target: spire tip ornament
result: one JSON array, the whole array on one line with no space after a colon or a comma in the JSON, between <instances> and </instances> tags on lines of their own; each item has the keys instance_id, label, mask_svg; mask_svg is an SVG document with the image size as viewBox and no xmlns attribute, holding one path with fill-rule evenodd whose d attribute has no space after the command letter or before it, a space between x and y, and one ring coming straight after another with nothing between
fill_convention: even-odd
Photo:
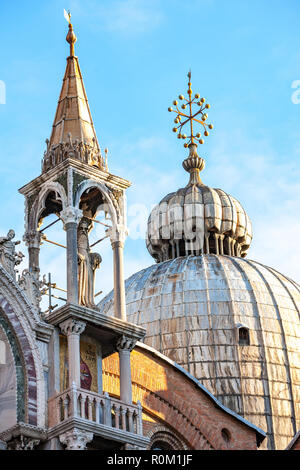
<instances>
[{"instance_id":1,"label":"spire tip ornament","mask_svg":"<svg viewBox=\"0 0 300 470\"><path fill-rule=\"evenodd\" d=\"M190 181L187 185L202 184L199 173L205 168L205 160L197 155L197 142L203 145L204 141L200 132L195 133L194 128L194 124L201 124L204 130L203 135L208 137L209 133L208 129L213 129L213 125L205 123L209 115L204 111L211 107L207 102L205 105L205 97L201 98L199 93L195 93L194 97L192 97L193 93L191 87L191 69L188 73L188 91L187 89L188 98L186 98L182 95L179 95L179 100L183 101L181 108L182 110L189 109L186 113L181 111L178 106L178 101L174 99L173 104L176 108L176 110L169 106L168 111L177 113L174 122L177 126L173 127L173 132L178 133L176 137L187 141L183 144L185 148L189 148L189 155L182 163L184 169L190 173ZM190 128L190 133L189 135L182 133L182 129L188 123ZM197 105L200 109L193 110L193 106Z\"/></svg>"},{"instance_id":2,"label":"spire tip ornament","mask_svg":"<svg viewBox=\"0 0 300 470\"><path fill-rule=\"evenodd\" d=\"M186 114L179 109L177 100L172 101L176 109L169 107L168 112L175 112L177 116L175 117L174 122L177 126L173 127L173 132L178 133L177 136L179 139L188 140L183 144L186 149L193 143L197 146L196 141L203 145L204 141L200 132L194 133L194 123L200 123L204 129L203 135L208 137L209 133L208 129L213 129L213 125L206 123L208 116L205 110L211 108L207 102L205 105L205 97L201 98L199 93L195 93L194 97L192 97L191 80L191 69L187 75L189 79L188 84L188 91L187 89L188 98L186 98L182 95L179 95L179 100L184 101L180 108L184 111L187 107L189 111ZM183 127L189 123L190 125L190 136L182 132ZM201 108L193 112L193 105L196 105Z\"/></svg>"},{"instance_id":3,"label":"spire tip ornament","mask_svg":"<svg viewBox=\"0 0 300 470\"><path fill-rule=\"evenodd\" d=\"M64 10L64 16L67 21L68 21L69 25L69 29L68 33L66 37L66 41L70 44L70 57L74 57L75 53L74 49L74 45L77 40L77 38L73 30L73 27L71 23L71 15L70 11L66 12L65 8Z\"/></svg>"}]
</instances>

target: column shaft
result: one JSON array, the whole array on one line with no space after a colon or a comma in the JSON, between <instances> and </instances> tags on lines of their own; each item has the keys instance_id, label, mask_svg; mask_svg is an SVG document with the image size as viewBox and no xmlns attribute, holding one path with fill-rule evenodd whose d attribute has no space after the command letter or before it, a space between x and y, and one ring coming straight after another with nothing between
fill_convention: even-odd
<instances>
[{"instance_id":1,"label":"column shaft","mask_svg":"<svg viewBox=\"0 0 300 470\"><path fill-rule=\"evenodd\" d=\"M80 334L85 330L86 323L72 318L69 318L63 322L59 325L63 334L67 336L68 346L68 364L69 372L68 376L69 380L69 388L75 383L76 387L80 388Z\"/></svg>"},{"instance_id":2,"label":"column shaft","mask_svg":"<svg viewBox=\"0 0 300 470\"><path fill-rule=\"evenodd\" d=\"M132 390L131 375L130 354L131 350L126 349L119 350L120 370L120 399L127 404L132 404Z\"/></svg>"},{"instance_id":3,"label":"column shaft","mask_svg":"<svg viewBox=\"0 0 300 470\"><path fill-rule=\"evenodd\" d=\"M32 272L38 279L40 270L39 267L39 258L40 248L39 248L31 246L28 247L29 261L29 272Z\"/></svg>"},{"instance_id":4,"label":"column shaft","mask_svg":"<svg viewBox=\"0 0 300 470\"><path fill-rule=\"evenodd\" d=\"M80 335L76 333L68 334L68 351L69 373L69 388L73 383L74 382L77 387L80 387Z\"/></svg>"},{"instance_id":5,"label":"column shaft","mask_svg":"<svg viewBox=\"0 0 300 470\"><path fill-rule=\"evenodd\" d=\"M114 309L115 317L119 318L126 321L126 314L125 291L124 275L123 258L123 243L119 241L112 242L114 257Z\"/></svg>"},{"instance_id":6,"label":"column shaft","mask_svg":"<svg viewBox=\"0 0 300 470\"><path fill-rule=\"evenodd\" d=\"M77 223L73 222L69 222L65 224L67 244L67 267L66 265L67 273L67 302L78 304L78 267L77 244Z\"/></svg>"}]
</instances>

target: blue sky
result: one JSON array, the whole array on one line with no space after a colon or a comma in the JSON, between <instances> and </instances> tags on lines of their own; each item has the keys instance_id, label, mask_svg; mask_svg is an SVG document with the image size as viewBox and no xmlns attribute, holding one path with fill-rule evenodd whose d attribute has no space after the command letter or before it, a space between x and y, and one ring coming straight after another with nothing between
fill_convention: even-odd
<instances>
[{"instance_id":1,"label":"blue sky","mask_svg":"<svg viewBox=\"0 0 300 470\"><path fill-rule=\"evenodd\" d=\"M300 43L299 27L300 3L296 0L192 0L88 0L14 1L2 0L0 4L1 29L0 79L6 85L6 104L0 104L0 129L1 187L0 228L3 235L12 227L20 240L23 234L23 196L16 191L39 174L46 139L50 133L65 68L68 45L65 41L67 23L63 16L63 8L71 10L74 29L78 39L75 49L79 59L97 135L102 148L109 147L109 171L132 181L132 187L128 191L128 224L133 234L127 240L125 254L125 276L153 263L143 239L135 234L137 225L142 235L144 222L152 206L166 194L186 185L189 177L180 165L187 152L172 132L173 118L166 110L179 93L186 93L188 69L192 69L192 88L210 102L209 119L215 127L198 153L206 159L206 170L201 174L205 184L222 189L236 197L246 209L253 223L254 238L248 257L273 267L300 283L300 210L300 126L300 99ZM47 273L50 269L62 285L64 281L64 269L57 267L64 257L62 250L42 247L42 269ZM111 286L111 263L109 243L104 242L100 250L104 260L97 287L107 293ZM56 240L64 241L64 232L56 225L51 235Z\"/></svg>"}]
</instances>

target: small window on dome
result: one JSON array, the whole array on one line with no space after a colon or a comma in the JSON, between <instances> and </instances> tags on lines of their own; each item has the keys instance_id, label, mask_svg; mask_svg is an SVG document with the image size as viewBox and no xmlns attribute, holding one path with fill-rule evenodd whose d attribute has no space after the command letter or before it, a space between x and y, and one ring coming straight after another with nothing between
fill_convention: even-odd
<instances>
[{"instance_id":1,"label":"small window on dome","mask_svg":"<svg viewBox=\"0 0 300 470\"><path fill-rule=\"evenodd\" d=\"M249 328L245 327L239 327L238 332L239 345L244 346L250 345L250 337Z\"/></svg>"},{"instance_id":2,"label":"small window on dome","mask_svg":"<svg viewBox=\"0 0 300 470\"><path fill-rule=\"evenodd\" d=\"M231 435L228 429L224 428L221 430L221 434L226 444L228 444L229 443L231 439Z\"/></svg>"}]
</instances>

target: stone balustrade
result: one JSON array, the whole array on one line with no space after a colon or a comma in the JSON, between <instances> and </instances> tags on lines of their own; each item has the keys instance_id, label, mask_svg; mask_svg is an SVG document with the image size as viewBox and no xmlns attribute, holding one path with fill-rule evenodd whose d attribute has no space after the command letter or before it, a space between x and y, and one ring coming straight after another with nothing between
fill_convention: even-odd
<instances>
[{"instance_id":1,"label":"stone balustrade","mask_svg":"<svg viewBox=\"0 0 300 470\"><path fill-rule=\"evenodd\" d=\"M103 395L99 394L79 388L74 385L72 387L49 399L48 404L49 428L53 427L71 418L79 418L95 424L108 426L119 430L136 434L142 435L142 408L140 402L136 405L128 405L117 399L110 397L107 392Z\"/></svg>"}]
</instances>

